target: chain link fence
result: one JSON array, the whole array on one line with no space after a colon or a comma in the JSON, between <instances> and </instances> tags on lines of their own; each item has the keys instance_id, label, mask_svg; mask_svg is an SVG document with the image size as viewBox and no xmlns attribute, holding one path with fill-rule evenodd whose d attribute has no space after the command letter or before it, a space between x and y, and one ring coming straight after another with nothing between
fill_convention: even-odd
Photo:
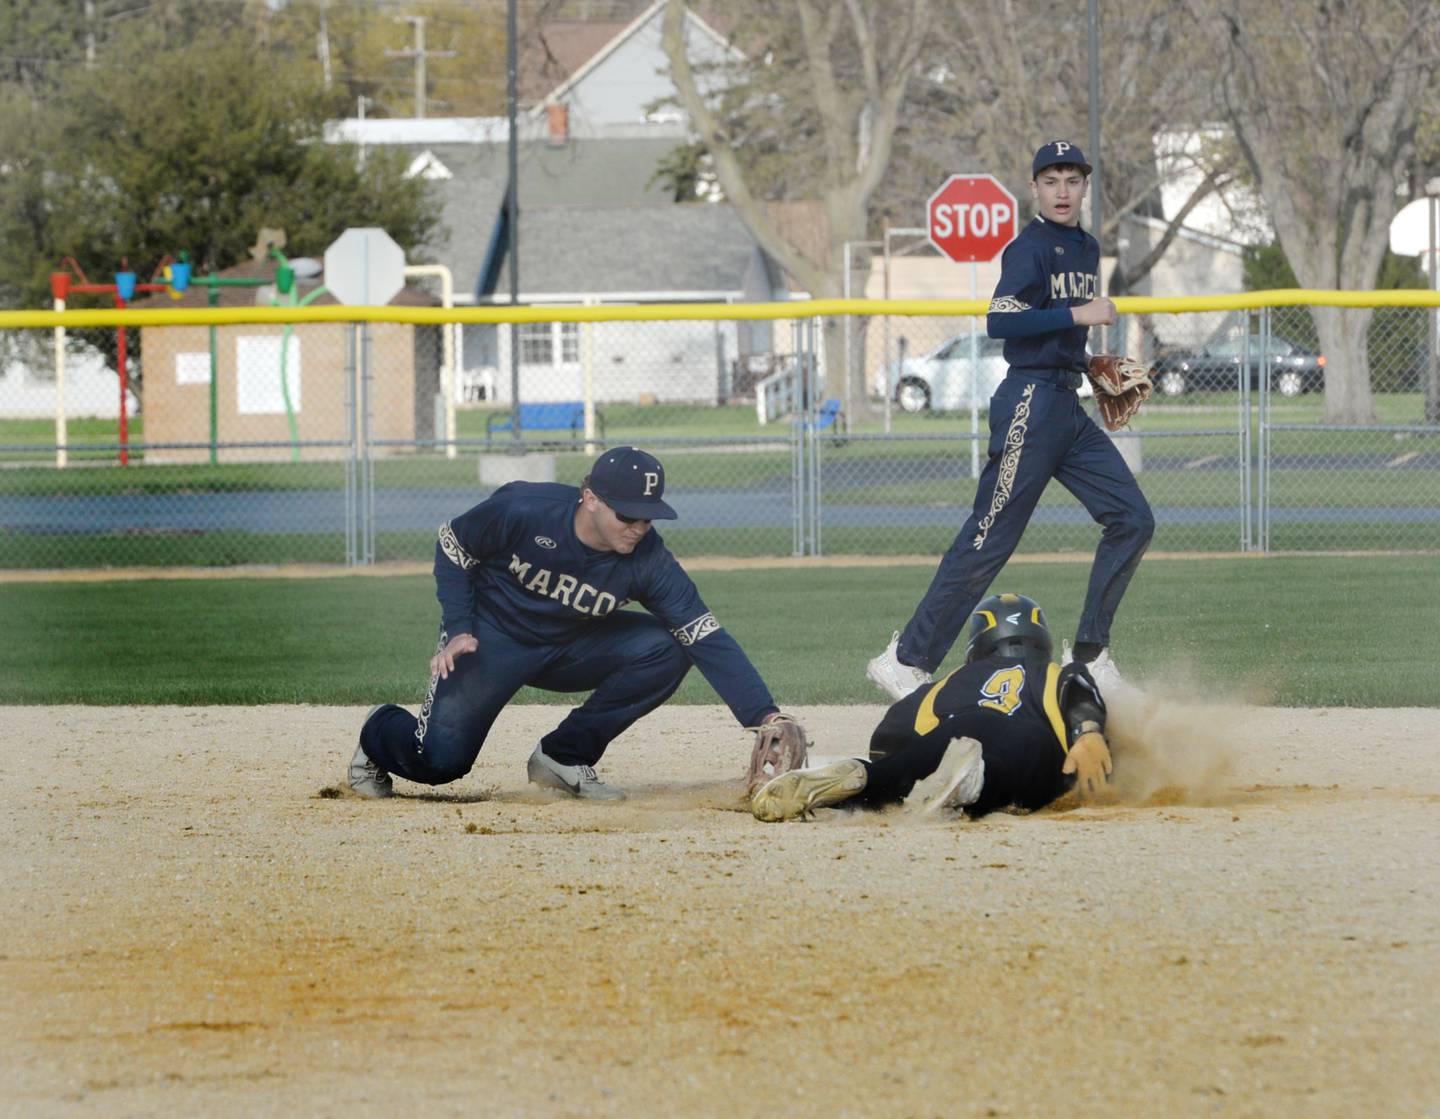
<instances>
[{"instance_id":1,"label":"chain link fence","mask_svg":"<svg viewBox=\"0 0 1440 1119\"><path fill-rule=\"evenodd\" d=\"M513 477L577 484L603 446L637 442L663 457L681 519L662 530L678 555L927 554L947 548L969 511L988 438L987 399L1006 371L999 344L985 337L983 318L863 315L766 321L736 306L730 319L505 323L316 322L132 327L124 395L115 362L79 339L39 330L5 331L0 389L0 568L427 561L438 527ZM1332 312L1328 323L1306 306L1251 311L1129 315L1092 344L1152 361L1158 392L1116 441L1156 511L1155 549L1189 552L1440 549L1440 426L1436 426L1432 310L1418 306ZM1100 530L1063 486L1050 486L1019 551L1090 553ZM1365 361L1374 419L1359 424L1326 421L1324 382Z\"/></svg>"}]
</instances>

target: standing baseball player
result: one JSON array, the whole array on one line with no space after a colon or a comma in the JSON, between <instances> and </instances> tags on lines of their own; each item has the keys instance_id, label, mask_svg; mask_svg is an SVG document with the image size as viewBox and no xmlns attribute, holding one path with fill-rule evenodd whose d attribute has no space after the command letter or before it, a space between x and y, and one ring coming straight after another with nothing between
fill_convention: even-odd
<instances>
[{"instance_id":1,"label":"standing baseball player","mask_svg":"<svg viewBox=\"0 0 1440 1119\"><path fill-rule=\"evenodd\" d=\"M1092 168L1077 146L1061 140L1042 145L1033 158L1031 190L1039 213L1003 252L1002 272L987 314L987 334L1002 339L1009 372L990 400L988 461L979 481L972 513L950 547L909 623L868 666L868 676L895 700L930 682L974 607L1014 551L1047 484L1053 477L1080 500L1102 529L1072 657L1088 665L1103 686L1121 680L1109 653L1111 621L1154 531L1151 509L1117 448L1084 411L1076 391L1085 379L1089 327L1116 322L1115 304L1099 295L1099 243L1078 224Z\"/></svg>"},{"instance_id":2,"label":"standing baseball player","mask_svg":"<svg viewBox=\"0 0 1440 1119\"><path fill-rule=\"evenodd\" d=\"M664 469L655 457L634 447L618 447L601 454L580 487L549 483L511 482L464 514L440 526L434 568L442 619L428 692L418 718L395 704L380 705L368 714L347 772L348 788L362 797L392 797L392 775L431 786L451 782L468 774L498 714L522 686L592 694L534 747L528 762L528 780L586 799L620 800L624 793L599 779L594 768L613 739L672 695L693 662L744 727L763 727L756 744L782 724L797 725L778 710L758 672L701 599L695 586L652 528L652 522L678 515L664 500ZM620 609L632 601L650 613Z\"/></svg>"},{"instance_id":3,"label":"standing baseball player","mask_svg":"<svg viewBox=\"0 0 1440 1119\"><path fill-rule=\"evenodd\" d=\"M869 760L849 759L822 767L796 769L769 780L752 795L751 810L757 818L770 822L803 817L814 809L852 801L857 806L877 808L903 801L921 813L963 812L972 817L1005 807L1040 808L1074 788L1086 799L1103 789L1113 768L1105 735L1106 707L1088 667L1077 661L1063 667L1052 662L1052 639L1039 605L1025 596L1006 594L983 599L971 615L965 665L892 705L871 737Z\"/></svg>"}]
</instances>

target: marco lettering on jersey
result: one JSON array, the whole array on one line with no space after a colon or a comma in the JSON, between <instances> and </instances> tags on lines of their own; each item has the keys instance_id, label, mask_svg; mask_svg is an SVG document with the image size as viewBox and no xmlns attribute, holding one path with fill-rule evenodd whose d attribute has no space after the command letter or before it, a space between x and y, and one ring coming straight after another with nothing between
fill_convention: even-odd
<instances>
[{"instance_id":1,"label":"marco lettering on jersey","mask_svg":"<svg viewBox=\"0 0 1440 1119\"><path fill-rule=\"evenodd\" d=\"M521 560L518 555L513 554L508 569L528 592L560 602L581 613L603 618L622 604L609 592L601 591L587 583L582 583L571 575L562 573L557 576L548 569L540 568L530 577L532 564Z\"/></svg>"},{"instance_id":2,"label":"marco lettering on jersey","mask_svg":"<svg viewBox=\"0 0 1440 1119\"><path fill-rule=\"evenodd\" d=\"M1098 279L1095 274L1075 272L1063 272L1050 275L1050 297L1055 300L1074 298L1092 300L1097 297Z\"/></svg>"}]
</instances>

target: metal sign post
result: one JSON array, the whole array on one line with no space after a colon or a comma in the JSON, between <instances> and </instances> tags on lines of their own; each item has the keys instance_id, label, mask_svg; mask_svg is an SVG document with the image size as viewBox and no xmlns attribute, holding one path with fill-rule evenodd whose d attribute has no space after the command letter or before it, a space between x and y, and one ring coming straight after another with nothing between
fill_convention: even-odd
<instances>
[{"instance_id":1,"label":"metal sign post","mask_svg":"<svg viewBox=\"0 0 1440 1119\"><path fill-rule=\"evenodd\" d=\"M361 306L385 306L404 288L404 251L382 228L348 228L324 253L325 286L340 303ZM362 322L359 329L358 354L358 389L351 397L351 459L363 448L363 456L359 463L360 495L354 494L353 470L347 465L347 563L373 564L375 560L374 487L374 458L371 446L371 392L372 374L370 325Z\"/></svg>"},{"instance_id":2,"label":"metal sign post","mask_svg":"<svg viewBox=\"0 0 1440 1119\"><path fill-rule=\"evenodd\" d=\"M978 300L977 263L992 261L1016 237L1018 229L1018 208L1015 197L990 174L951 175L930 198L926 208L928 239L935 248L953 261L970 263L970 299ZM971 476L978 480L980 472L978 405L980 388L979 315L972 316L970 354Z\"/></svg>"},{"instance_id":3,"label":"metal sign post","mask_svg":"<svg viewBox=\"0 0 1440 1119\"><path fill-rule=\"evenodd\" d=\"M1389 227L1390 250L1398 255L1420 256L1428 261L1428 273L1432 290L1440 290L1440 237L1440 197L1432 195L1412 200L1396 214ZM1426 424L1440 423L1440 370L1437 366L1437 351L1440 347L1440 309L1431 310L1424 378L1424 414ZM1432 179L1428 189L1435 189L1436 181Z\"/></svg>"}]
</instances>

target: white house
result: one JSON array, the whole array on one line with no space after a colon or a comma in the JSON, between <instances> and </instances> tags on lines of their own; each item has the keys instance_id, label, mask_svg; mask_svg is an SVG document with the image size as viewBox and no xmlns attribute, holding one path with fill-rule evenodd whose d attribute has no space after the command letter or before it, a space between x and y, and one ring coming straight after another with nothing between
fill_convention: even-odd
<instances>
[{"instance_id":1,"label":"white house","mask_svg":"<svg viewBox=\"0 0 1440 1119\"><path fill-rule=\"evenodd\" d=\"M655 108L673 93L661 40L664 4L657 1L604 42L592 41L588 55L518 119L518 300L524 304L619 304L769 300L789 297L780 270L765 256L729 205L676 202L658 171L666 158L689 140L688 124L679 113ZM683 322L604 324L588 329L561 323L527 325L520 330L520 397L527 401L579 399L587 376L597 400L714 401L749 388L737 383L736 359L776 348L771 326ZM508 176L508 123L499 118L421 120L351 120L335 122L326 130L329 141L402 148L408 155L411 173L425 177L441 195L446 238L431 251L454 275L457 303L508 303L513 243L504 209ZM462 331L457 403L507 402L511 399L510 330L468 325ZM713 28L691 12L685 28L693 58L708 63L739 57Z\"/></svg>"},{"instance_id":2,"label":"white house","mask_svg":"<svg viewBox=\"0 0 1440 1119\"><path fill-rule=\"evenodd\" d=\"M88 347L67 353L64 378L64 413L69 419L91 417L118 418L120 390L117 371L107 365L100 352ZM12 359L0 367L0 418L54 418L57 412L57 382L52 361L28 363L19 359ZM139 405L134 391L127 391L127 414L136 415Z\"/></svg>"}]
</instances>

